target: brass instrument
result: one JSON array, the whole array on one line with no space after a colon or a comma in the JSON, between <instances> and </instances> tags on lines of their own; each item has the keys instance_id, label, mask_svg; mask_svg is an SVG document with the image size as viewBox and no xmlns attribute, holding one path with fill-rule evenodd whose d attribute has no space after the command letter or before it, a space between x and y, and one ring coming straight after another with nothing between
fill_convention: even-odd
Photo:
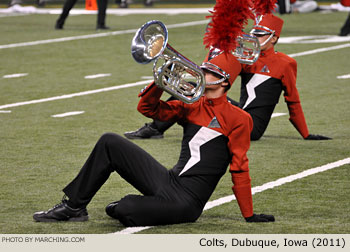
<instances>
[{"instance_id":1,"label":"brass instrument","mask_svg":"<svg viewBox=\"0 0 350 252\"><path fill-rule=\"evenodd\" d=\"M238 44L235 50L235 51L232 52L235 57L237 58L240 63L244 64L248 64L250 65L256 62L259 57L260 53L260 44L258 40L255 36L248 34L244 34L242 35L237 37L237 40L236 38Z\"/></svg>"},{"instance_id":2,"label":"brass instrument","mask_svg":"<svg viewBox=\"0 0 350 252\"><path fill-rule=\"evenodd\" d=\"M198 100L202 96L206 84L204 74L200 67L182 55L167 43L168 41L168 32L166 27L162 22L155 20L146 23L137 31L132 41L131 48L132 55L136 62L143 64L147 64L154 60L153 71L155 84L173 96L186 103L192 103Z\"/></svg>"}]
</instances>

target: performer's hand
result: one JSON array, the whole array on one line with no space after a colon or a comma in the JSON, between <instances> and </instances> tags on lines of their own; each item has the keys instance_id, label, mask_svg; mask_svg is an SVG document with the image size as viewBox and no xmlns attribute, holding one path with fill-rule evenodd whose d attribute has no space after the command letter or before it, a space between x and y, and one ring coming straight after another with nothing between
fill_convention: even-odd
<instances>
[{"instance_id":1,"label":"performer's hand","mask_svg":"<svg viewBox=\"0 0 350 252\"><path fill-rule=\"evenodd\" d=\"M257 214L253 214L253 216L245 218L246 222L274 222L275 220L275 219L273 215Z\"/></svg>"},{"instance_id":2,"label":"performer's hand","mask_svg":"<svg viewBox=\"0 0 350 252\"><path fill-rule=\"evenodd\" d=\"M310 134L305 138L303 139L308 140L328 140L333 139L325 136L319 135Z\"/></svg>"}]
</instances>

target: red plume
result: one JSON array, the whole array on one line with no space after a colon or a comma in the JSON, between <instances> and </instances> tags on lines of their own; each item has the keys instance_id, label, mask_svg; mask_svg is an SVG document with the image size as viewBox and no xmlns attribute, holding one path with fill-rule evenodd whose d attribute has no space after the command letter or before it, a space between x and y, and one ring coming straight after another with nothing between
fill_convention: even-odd
<instances>
[{"instance_id":1,"label":"red plume","mask_svg":"<svg viewBox=\"0 0 350 252\"><path fill-rule=\"evenodd\" d=\"M207 18L211 18L211 21L208 26L207 31L204 36L203 42L207 49L212 46L220 49L224 51L228 52L235 49L237 44L236 39L239 35L243 33L242 31L247 24L249 18L252 18L251 8L252 6L251 0L217 0L213 10L209 12L213 15L207 16Z\"/></svg>"},{"instance_id":2,"label":"red plume","mask_svg":"<svg viewBox=\"0 0 350 252\"><path fill-rule=\"evenodd\" d=\"M270 13L275 9L277 0L253 0L255 13L258 17L258 15L262 15Z\"/></svg>"}]
</instances>

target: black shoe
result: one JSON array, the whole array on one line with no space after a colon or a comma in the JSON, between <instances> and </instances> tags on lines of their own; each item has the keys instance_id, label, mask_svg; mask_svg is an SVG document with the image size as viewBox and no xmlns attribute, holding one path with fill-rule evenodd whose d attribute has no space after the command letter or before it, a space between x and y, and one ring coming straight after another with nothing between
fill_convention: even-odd
<instances>
[{"instance_id":1,"label":"black shoe","mask_svg":"<svg viewBox=\"0 0 350 252\"><path fill-rule=\"evenodd\" d=\"M114 201L116 202L113 202L107 205L105 209L106 212L108 216L112 217L113 218L117 219L117 218L114 211L115 205L116 207L119 203L119 201Z\"/></svg>"},{"instance_id":2,"label":"black shoe","mask_svg":"<svg viewBox=\"0 0 350 252\"><path fill-rule=\"evenodd\" d=\"M151 123L146 123L144 126L139 129L135 131L127 132L123 133L125 134L123 135L129 139L148 139L146 138L156 139L163 138L163 133L162 133L156 129L155 129L151 127Z\"/></svg>"},{"instance_id":3,"label":"black shoe","mask_svg":"<svg viewBox=\"0 0 350 252\"><path fill-rule=\"evenodd\" d=\"M10 1L9 2L8 8L9 7L16 5L20 5L23 4L22 0L12 0Z\"/></svg>"},{"instance_id":4,"label":"black shoe","mask_svg":"<svg viewBox=\"0 0 350 252\"><path fill-rule=\"evenodd\" d=\"M144 5L147 6L152 6L153 4L153 0L144 0Z\"/></svg>"},{"instance_id":5,"label":"black shoe","mask_svg":"<svg viewBox=\"0 0 350 252\"><path fill-rule=\"evenodd\" d=\"M119 5L119 8L128 8L128 4L127 1L123 1L125 2L121 2Z\"/></svg>"},{"instance_id":6,"label":"black shoe","mask_svg":"<svg viewBox=\"0 0 350 252\"><path fill-rule=\"evenodd\" d=\"M80 208L74 209L68 206L67 204L67 200L63 199L61 203L56 205L52 208L47 211L43 211L34 213L33 217L35 221L40 222L48 222L69 221L76 221L74 222L83 221L87 221L88 219L88 213L86 209L87 208Z\"/></svg>"},{"instance_id":7,"label":"black shoe","mask_svg":"<svg viewBox=\"0 0 350 252\"><path fill-rule=\"evenodd\" d=\"M110 27L103 25L97 25L96 30L106 30L110 29Z\"/></svg>"},{"instance_id":8,"label":"black shoe","mask_svg":"<svg viewBox=\"0 0 350 252\"><path fill-rule=\"evenodd\" d=\"M341 31L339 34L339 36L348 36L350 33L350 28L348 31L342 30Z\"/></svg>"},{"instance_id":9,"label":"black shoe","mask_svg":"<svg viewBox=\"0 0 350 252\"><path fill-rule=\"evenodd\" d=\"M44 7L46 3L45 0L36 0L36 3L38 7Z\"/></svg>"},{"instance_id":10,"label":"black shoe","mask_svg":"<svg viewBox=\"0 0 350 252\"><path fill-rule=\"evenodd\" d=\"M63 24L62 24L58 22L56 22L55 27L56 30L62 30L63 28Z\"/></svg>"}]
</instances>

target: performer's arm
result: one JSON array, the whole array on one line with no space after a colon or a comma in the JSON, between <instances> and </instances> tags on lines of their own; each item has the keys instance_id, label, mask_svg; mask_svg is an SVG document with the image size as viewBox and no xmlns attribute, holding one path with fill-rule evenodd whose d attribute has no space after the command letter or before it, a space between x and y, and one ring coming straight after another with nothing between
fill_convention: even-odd
<instances>
[{"instance_id":1,"label":"performer's arm","mask_svg":"<svg viewBox=\"0 0 350 252\"><path fill-rule=\"evenodd\" d=\"M244 218L249 217L253 215L253 205L251 191L251 180L249 175L249 171L247 153L249 149L250 145L250 135L253 125L251 117L247 114L243 114L244 116L240 117L241 120L238 125L231 133L229 136L229 142L228 146L232 154L232 160L230 164L230 170L232 178L233 186L232 188L235 195L241 211Z\"/></svg>"},{"instance_id":2,"label":"performer's arm","mask_svg":"<svg viewBox=\"0 0 350 252\"><path fill-rule=\"evenodd\" d=\"M301 135L305 139L309 134L308 128L306 122L303 111L301 105L298 91L296 85L297 68L297 64L295 60L289 57L289 61L285 68L284 74L282 80L284 91L284 95L288 108L290 117L289 120Z\"/></svg>"},{"instance_id":3,"label":"performer's arm","mask_svg":"<svg viewBox=\"0 0 350 252\"><path fill-rule=\"evenodd\" d=\"M251 179L249 175L248 160L246 154L249 148L250 144L250 135L253 125L251 117L247 114L247 116L243 116L241 121L238 125L229 136L229 147L232 152L233 156L232 161L230 165L230 170L232 177L232 181L234 185L232 188L240 208L241 212L243 216L247 222L272 222L276 220L273 215L258 214L254 214L253 208L253 204L251 188Z\"/></svg>"},{"instance_id":4,"label":"performer's arm","mask_svg":"<svg viewBox=\"0 0 350 252\"><path fill-rule=\"evenodd\" d=\"M137 110L141 113L147 117L158 120L165 121L176 120L183 116L183 109L184 103L180 101L176 100L169 101L167 102L160 100L163 90L157 87L153 81L152 83L142 90L138 97L142 97L141 98L138 104Z\"/></svg>"},{"instance_id":5,"label":"performer's arm","mask_svg":"<svg viewBox=\"0 0 350 252\"><path fill-rule=\"evenodd\" d=\"M234 194L241 211L243 217L245 218L249 217L253 215L253 204L251 190L251 179L248 171L244 171L240 172L231 172L232 177L232 181L234 185L232 188Z\"/></svg>"},{"instance_id":6,"label":"performer's arm","mask_svg":"<svg viewBox=\"0 0 350 252\"><path fill-rule=\"evenodd\" d=\"M306 138L309 134L308 128L306 122L302 108L300 102L298 103L287 103L290 116L289 120L297 130L303 138Z\"/></svg>"}]
</instances>

